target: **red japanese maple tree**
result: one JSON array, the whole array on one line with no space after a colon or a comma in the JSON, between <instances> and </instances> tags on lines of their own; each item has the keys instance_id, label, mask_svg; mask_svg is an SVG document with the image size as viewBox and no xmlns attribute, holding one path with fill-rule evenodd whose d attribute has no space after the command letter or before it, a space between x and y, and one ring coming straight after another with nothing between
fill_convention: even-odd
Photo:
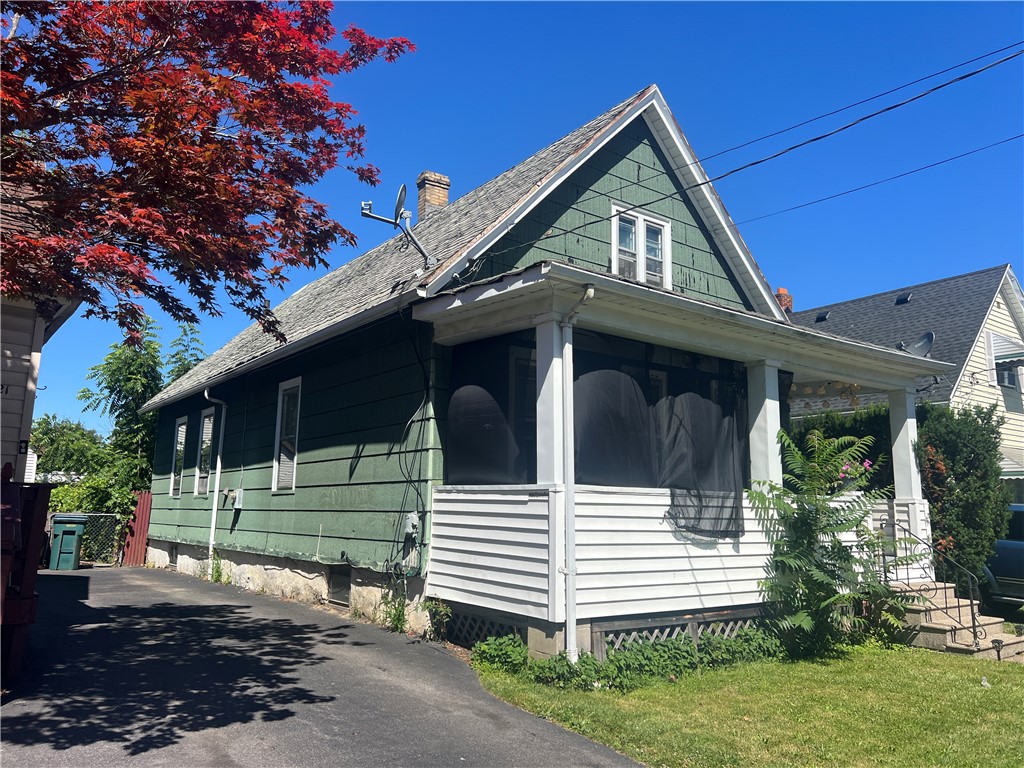
<instances>
[{"instance_id":1,"label":"red japanese maple tree","mask_svg":"<svg viewBox=\"0 0 1024 768\"><path fill-rule=\"evenodd\" d=\"M285 283L284 267L324 265L324 254L335 243L355 244L353 234L329 216L325 207L300 190L340 164L369 184L378 183L378 169L363 162L365 132L350 104L334 101L328 93L329 77L354 70L380 57L389 62L415 47L406 38L377 38L352 25L341 33L347 49L332 50L331 2L33 2L4 0L2 54L2 277L0 287L5 296L41 301L55 296L83 300L89 315L116 320L131 338L143 318L139 297L151 298L176 321L197 322L197 312L218 316L217 285L224 286L231 302L280 338L276 321L264 302L266 287Z\"/></svg>"}]
</instances>

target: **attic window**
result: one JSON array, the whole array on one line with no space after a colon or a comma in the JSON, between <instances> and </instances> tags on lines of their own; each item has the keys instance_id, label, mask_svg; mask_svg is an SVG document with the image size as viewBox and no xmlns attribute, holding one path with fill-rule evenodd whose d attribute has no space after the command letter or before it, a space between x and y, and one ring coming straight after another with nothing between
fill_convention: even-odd
<instances>
[{"instance_id":1,"label":"attic window","mask_svg":"<svg viewBox=\"0 0 1024 768\"><path fill-rule=\"evenodd\" d=\"M824 322L829 319L831 313L828 311L823 312L819 312L815 319L815 323L819 323Z\"/></svg>"},{"instance_id":2,"label":"attic window","mask_svg":"<svg viewBox=\"0 0 1024 768\"><path fill-rule=\"evenodd\" d=\"M895 301L895 305L898 306L903 305L909 303L912 297L912 294L909 290L898 295Z\"/></svg>"},{"instance_id":3,"label":"attic window","mask_svg":"<svg viewBox=\"0 0 1024 768\"><path fill-rule=\"evenodd\" d=\"M611 271L627 279L642 282L656 287L671 288L671 229L670 222L643 211L629 209L624 206L613 206Z\"/></svg>"}]
</instances>

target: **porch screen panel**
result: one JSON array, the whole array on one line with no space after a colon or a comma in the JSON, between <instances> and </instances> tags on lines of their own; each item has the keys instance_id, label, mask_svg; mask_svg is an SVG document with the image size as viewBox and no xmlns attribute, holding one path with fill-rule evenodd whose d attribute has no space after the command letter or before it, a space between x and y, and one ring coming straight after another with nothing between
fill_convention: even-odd
<instances>
[{"instance_id":1,"label":"porch screen panel","mask_svg":"<svg viewBox=\"0 0 1024 768\"><path fill-rule=\"evenodd\" d=\"M496 337L457 346L452 350L451 395L448 406L445 446L445 479L447 483L467 485L499 485L532 483L536 481L536 390L535 333L530 331Z\"/></svg>"},{"instance_id":2,"label":"porch screen panel","mask_svg":"<svg viewBox=\"0 0 1024 768\"><path fill-rule=\"evenodd\" d=\"M724 537L742 535L742 502L748 464L746 417L746 382L744 368L735 362L579 330L576 335L574 366L578 377L574 383L575 417L576 481L583 484L672 489L669 518L677 528L711 536Z\"/></svg>"}]
</instances>

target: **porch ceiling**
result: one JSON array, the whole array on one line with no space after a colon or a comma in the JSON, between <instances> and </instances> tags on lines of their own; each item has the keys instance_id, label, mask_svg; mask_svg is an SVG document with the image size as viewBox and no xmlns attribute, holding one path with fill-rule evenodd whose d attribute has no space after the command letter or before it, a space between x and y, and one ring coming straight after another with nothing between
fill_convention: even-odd
<instances>
[{"instance_id":1,"label":"porch ceiling","mask_svg":"<svg viewBox=\"0 0 1024 768\"><path fill-rule=\"evenodd\" d=\"M561 321L580 299L588 285L595 286L594 298L579 308L574 324L578 327L747 363L769 362L794 373L794 384L831 391L881 391L913 386L915 377L944 374L955 369L954 365L835 336L757 314L720 307L682 295L623 280L613 275L599 274L557 262L542 262L526 269L442 294L413 306L413 317L434 324L436 341L447 346L525 329L552 320Z\"/></svg>"}]
</instances>

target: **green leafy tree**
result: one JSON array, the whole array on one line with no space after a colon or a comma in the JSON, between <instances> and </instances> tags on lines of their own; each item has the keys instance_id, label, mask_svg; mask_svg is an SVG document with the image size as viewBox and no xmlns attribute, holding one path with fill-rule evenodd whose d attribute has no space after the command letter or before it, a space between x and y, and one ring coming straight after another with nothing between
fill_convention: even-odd
<instances>
[{"instance_id":1,"label":"green leafy tree","mask_svg":"<svg viewBox=\"0 0 1024 768\"><path fill-rule=\"evenodd\" d=\"M206 357L205 351L196 325L191 323L181 323L179 327L179 335L171 342L170 351L166 359L167 375L166 385L172 383L188 372Z\"/></svg>"},{"instance_id":2,"label":"green leafy tree","mask_svg":"<svg viewBox=\"0 0 1024 768\"><path fill-rule=\"evenodd\" d=\"M930 505L933 537L957 563L977 574L994 551L995 540L1006 535L1010 517L1010 491L1001 480L1000 453L1001 429L1005 420L993 406L956 410L928 405L923 408L916 451L921 468L923 491Z\"/></svg>"},{"instance_id":3,"label":"green leafy tree","mask_svg":"<svg viewBox=\"0 0 1024 768\"><path fill-rule=\"evenodd\" d=\"M95 383L95 389L82 389L77 397L85 403L84 410L96 410L113 418L114 422L108 445L118 455L135 459L137 474L131 488L140 489L147 487L151 476L151 463L155 447L156 413L138 414L142 405L159 392L163 387L161 348L155 333L157 329L150 318L145 318L141 328L139 344L113 344L103 362L90 368L87 378Z\"/></svg>"},{"instance_id":4,"label":"green leafy tree","mask_svg":"<svg viewBox=\"0 0 1024 768\"><path fill-rule=\"evenodd\" d=\"M95 471L102 465L106 451L103 439L95 430L88 429L80 422L48 413L37 418L33 424L30 444L38 457L37 472L44 476L59 473L68 477L83 476Z\"/></svg>"},{"instance_id":5,"label":"green leafy tree","mask_svg":"<svg viewBox=\"0 0 1024 768\"><path fill-rule=\"evenodd\" d=\"M885 491L868 487L878 465L867 458L873 443L872 437L828 437L813 429L805 437L803 450L784 433L779 434L786 469L785 486L761 481L747 493L773 548L761 585L767 603L767 619L790 658L816 657L827 654L846 639L878 630L888 633L899 631L905 602L880 579L877 561L885 542L866 525L874 503L885 498Z\"/></svg>"}]
</instances>

